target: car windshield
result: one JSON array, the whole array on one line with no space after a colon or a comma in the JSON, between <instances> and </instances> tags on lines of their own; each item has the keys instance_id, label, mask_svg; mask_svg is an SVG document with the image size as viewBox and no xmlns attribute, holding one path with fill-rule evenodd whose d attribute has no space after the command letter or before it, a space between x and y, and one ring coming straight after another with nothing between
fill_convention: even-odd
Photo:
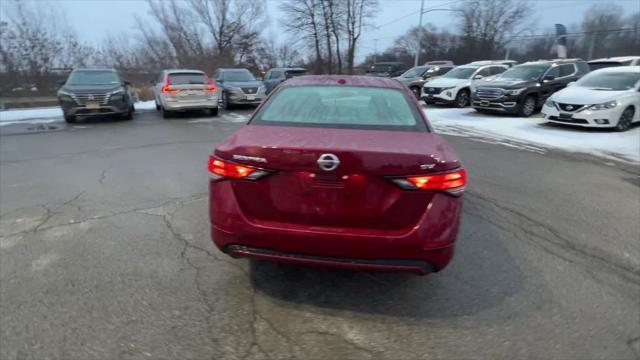
<instances>
[{"instance_id":1,"label":"car windshield","mask_svg":"<svg viewBox=\"0 0 640 360\"><path fill-rule=\"evenodd\" d=\"M381 73L390 72L393 70L393 65L389 64L374 64L371 68L371 72Z\"/></svg>"},{"instance_id":2,"label":"car windshield","mask_svg":"<svg viewBox=\"0 0 640 360\"><path fill-rule=\"evenodd\" d=\"M607 61L591 62L590 61L589 66L592 71L604 68L613 67L626 66L631 65L632 60L627 60L629 61Z\"/></svg>"},{"instance_id":3,"label":"car windshield","mask_svg":"<svg viewBox=\"0 0 640 360\"><path fill-rule=\"evenodd\" d=\"M121 82L116 72L108 70L106 71L95 71L75 71L70 74L69 78L66 83L69 85L107 85L118 84Z\"/></svg>"},{"instance_id":4,"label":"car windshield","mask_svg":"<svg viewBox=\"0 0 640 360\"><path fill-rule=\"evenodd\" d=\"M198 84L206 84L208 83L207 79L205 75L201 73L173 73L169 75L171 85L177 85Z\"/></svg>"},{"instance_id":5,"label":"car windshield","mask_svg":"<svg viewBox=\"0 0 640 360\"><path fill-rule=\"evenodd\" d=\"M401 75L404 78L409 78L418 77L422 75L428 68L427 66L421 66L419 67L415 67L411 69L410 69Z\"/></svg>"},{"instance_id":6,"label":"car windshield","mask_svg":"<svg viewBox=\"0 0 640 360\"><path fill-rule=\"evenodd\" d=\"M522 66L517 66L506 71L497 77L504 78L520 80L535 80L539 79L542 74L550 67L547 65L520 65Z\"/></svg>"},{"instance_id":7,"label":"car windshield","mask_svg":"<svg viewBox=\"0 0 640 360\"><path fill-rule=\"evenodd\" d=\"M472 74L479 68L476 67L457 67L443 75L442 77L444 78L465 79L471 78Z\"/></svg>"},{"instance_id":8,"label":"car windshield","mask_svg":"<svg viewBox=\"0 0 640 360\"><path fill-rule=\"evenodd\" d=\"M238 82L243 82L254 81L256 80L253 74L252 74L247 70L242 70L238 71L225 71L223 74L223 81Z\"/></svg>"},{"instance_id":9,"label":"car windshield","mask_svg":"<svg viewBox=\"0 0 640 360\"><path fill-rule=\"evenodd\" d=\"M253 124L338 128L376 129L425 131L427 126L410 104L404 93L397 89L370 87L332 86L298 86L284 88L273 96L252 121Z\"/></svg>"},{"instance_id":10,"label":"car windshield","mask_svg":"<svg viewBox=\"0 0 640 360\"><path fill-rule=\"evenodd\" d=\"M640 79L640 72L627 71L629 72L594 72L587 75L576 82L576 86L594 89L605 90L619 90L619 91L632 89Z\"/></svg>"}]
</instances>

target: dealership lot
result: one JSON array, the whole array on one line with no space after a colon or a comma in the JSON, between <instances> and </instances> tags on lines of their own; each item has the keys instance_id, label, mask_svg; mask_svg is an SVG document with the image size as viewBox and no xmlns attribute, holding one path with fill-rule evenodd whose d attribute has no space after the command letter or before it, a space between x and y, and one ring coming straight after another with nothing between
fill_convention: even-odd
<instances>
[{"instance_id":1,"label":"dealership lot","mask_svg":"<svg viewBox=\"0 0 640 360\"><path fill-rule=\"evenodd\" d=\"M444 272L425 277L342 272L233 260L216 250L209 239L206 159L216 143L242 126L251 109L237 109L217 117L188 114L165 120L155 111L138 112L133 121L89 121L67 126L60 122L14 124L2 127L0 142L0 358L123 359L170 358L314 358L415 358L526 357L534 349L540 358L640 358L640 325L637 318L640 289L640 210L637 199L640 184L637 165L547 149L542 152L521 145L488 143L481 135L447 136L464 161L470 176L456 258Z\"/></svg>"}]
</instances>

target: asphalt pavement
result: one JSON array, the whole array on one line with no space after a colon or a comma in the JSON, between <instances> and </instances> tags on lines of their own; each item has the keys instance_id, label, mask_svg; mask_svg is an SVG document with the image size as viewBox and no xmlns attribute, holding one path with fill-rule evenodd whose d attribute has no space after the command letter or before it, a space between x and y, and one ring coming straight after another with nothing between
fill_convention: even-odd
<instances>
[{"instance_id":1,"label":"asphalt pavement","mask_svg":"<svg viewBox=\"0 0 640 360\"><path fill-rule=\"evenodd\" d=\"M455 260L442 272L427 276L357 273L234 260L216 250L209 238L206 159L216 143L243 125L242 118L252 110L240 109L215 118L191 114L165 120L155 112L139 112L133 121L87 121L69 127L61 123L4 126L0 131L0 359L435 359L488 358L523 359L640 359L640 180L637 166L551 151L541 154L459 137L447 137L461 155L470 177Z\"/></svg>"}]
</instances>

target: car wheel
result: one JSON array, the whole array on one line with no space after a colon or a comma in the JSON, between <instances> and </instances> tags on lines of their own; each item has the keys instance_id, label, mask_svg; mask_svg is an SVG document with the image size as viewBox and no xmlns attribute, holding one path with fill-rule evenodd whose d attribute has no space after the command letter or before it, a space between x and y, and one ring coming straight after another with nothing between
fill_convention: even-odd
<instances>
[{"instance_id":1,"label":"car wheel","mask_svg":"<svg viewBox=\"0 0 640 360\"><path fill-rule=\"evenodd\" d=\"M76 123L77 121L76 117L72 115L69 115L65 113L64 116L64 118L65 122L70 123Z\"/></svg>"},{"instance_id":2,"label":"car wheel","mask_svg":"<svg viewBox=\"0 0 640 360\"><path fill-rule=\"evenodd\" d=\"M522 117L528 117L532 115L535 111L536 107L536 99L532 96L527 96L524 100L520 106L518 111L518 115Z\"/></svg>"},{"instance_id":3,"label":"car wheel","mask_svg":"<svg viewBox=\"0 0 640 360\"><path fill-rule=\"evenodd\" d=\"M132 120L133 118L133 106L130 106L128 112L124 114L122 118L125 120Z\"/></svg>"},{"instance_id":4,"label":"car wheel","mask_svg":"<svg viewBox=\"0 0 640 360\"><path fill-rule=\"evenodd\" d=\"M469 105L469 91L467 90L460 90L457 95L455 99L455 105L460 108L463 108Z\"/></svg>"},{"instance_id":5,"label":"car wheel","mask_svg":"<svg viewBox=\"0 0 640 360\"><path fill-rule=\"evenodd\" d=\"M161 110L161 106L159 105L157 101L156 100L155 105L157 111Z\"/></svg>"},{"instance_id":6,"label":"car wheel","mask_svg":"<svg viewBox=\"0 0 640 360\"><path fill-rule=\"evenodd\" d=\"M620 132L628 130L631 125L635 112L634 108L630 107L627 107L623 112L621 115L615 128L616 131L620 131Z\"/></svg>"},{"instance_id":7,"label":"car wheel","mask_svg":"<svg viewBox=\"0 0 640 360\"><path fill-rule=\"evenodd\" d=\"M219 111L218 108L211 108L213 109L209 109L209 111L210 115L215 117L216 116L217 116Z\"/></svg>"},{"instance_id":8,"label":"car wheel","mask_svg":"<svg viewBox=\"0 0 640 360\"><path fill-rule=\"evenodd\" d=\"M221 105L224 110L229 110L230 108L231 107L229 103L227 94L223 92L221 99Z\"/></svg>"},{"instance_id":9,"label":"car wheel","mask_svg":"<svg viewBox=\"0 0 640 360\"><path fill-rule=\"evenodd\" d=\"M421 92L419 87L414 87L416 86L410 88L410 89L413 93L416 98L419 99L420 99L420 92Z\"/></svg>"},{"instance_id":10,"label":"car wheel","mask_svg":"<svg viewBox=\"0 0 640 360\"><path fill-rule=\"evenodd\" d=\"M171 112L167 110L164 107L160 110L162 110L162 115L164 119L167 119L171 117Z\"/></svg>"}]
</instances>

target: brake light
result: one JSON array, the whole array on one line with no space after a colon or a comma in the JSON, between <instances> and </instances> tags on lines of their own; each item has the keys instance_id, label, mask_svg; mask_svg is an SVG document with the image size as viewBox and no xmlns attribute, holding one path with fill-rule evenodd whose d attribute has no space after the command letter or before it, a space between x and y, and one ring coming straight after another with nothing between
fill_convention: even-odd
<instances>
[{"instance_id":1,"label":"brake light","mask_svg":"<svg viewBox=\"0 0 640 360\"><path fill-rule=\"evenodd\" d=\"M214 92L217 90L216 87L215 83L207 76L205 76L206 79L209 85L207 88L203 89L204 92Z\"/></svg>"},{"instance_id":2,"label":"brake light","mask_svg":"<svg viewBox=\"0 0 640 360\"><path fill-rule=\"evenodd\" d=\"M210 155L209 160L208 169L215 178L227 178L240 179L255 180L269 173L267 171L252 167L240 165L224 161Z\"/></svg>"},{"instance_id":3,"label":"brake light","mask_svg":"<svg viewBox=\"0 0 640 360\"><path fill-rule=\"evenodd\" d=\"M465 169L459 169L452 172L438 174L417 176L411 176L404 178L396 178L391 180L404 189L413 190L425 190L444 191L453 194L459 194L463 192L466 184L467 177Z\"/></svg>"},{"instance_id":4,"label":"brake light","mask_svg":"<svg viewBox=\"0 0 640 360\"><path fill-rule=\"evenodd\" d=\"M177 89L171 89L170 86L171 85L169 76L168 75L162 87L161 92L167 94L174 94L179 92L181 90Z\"/></svg>"}]
</instances>

